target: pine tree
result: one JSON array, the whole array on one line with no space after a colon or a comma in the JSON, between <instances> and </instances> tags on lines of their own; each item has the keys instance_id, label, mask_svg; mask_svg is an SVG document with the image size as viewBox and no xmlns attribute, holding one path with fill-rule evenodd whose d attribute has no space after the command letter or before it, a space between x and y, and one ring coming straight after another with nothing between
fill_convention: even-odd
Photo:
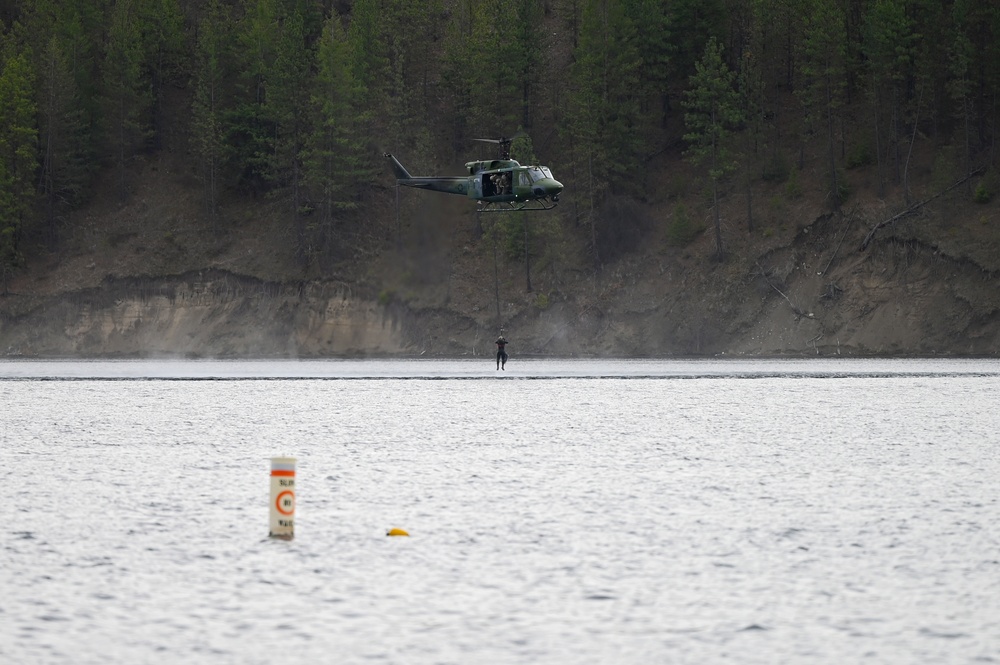
<instances>
[{"instance_id":1,"label":"pine tree","mask_svg":"<svg viewBox=\"0 0 1000 665\"><path fill-rule=\"evenodd\" d=\"M841 199L841 184L837 179L835 125L838 111L842 105L842 93L845 77L844 48L847 41L843 16L837 9L833 0L812 0L806 20L805 44L802 69L806 84L798 91L810 122L820 123L827 138L827 154L830 183L829 199L834 210L839 210Z\"/></svg>"},{"instance_id":2,"label":"pine tree","mask_svg":"<svg viewBox=\"0 0 1000 665\"><path fill-rule=\"evenodd\" d=\"M685 123L688 131L684 137L689 146L688 157L696 164L707 164L709 178L712 185L714 224L716 244L716 257L721 260L724 256L719 205L719 182L733 167L726 148L726 140L736 125L741 121L738 95L734 88L734 74L725 63L721 45L712 37L706 46L703 57L696 65L696 72L690 79L690 86L686 92L685 107Z\"/></svg>"},{"instance_id":3,"label":"pine tree","mask_svg":"<svg viewBox=\"0 0 1000 665\"><path fill-rule=\"evenodd\" d=\"M273 69L277 48L276 40L279 33L279 15L275 0L244 0L243 17L238 27L233 66L240 74L237 86L236 98L231 106L227 106L223 121L225 131L226 161L228 169L235 173L238 187L249 191L254 197L268 190L269 182L269 167L274 151L275 122L268 114L267 100L269 77Z\"/></svg>"},{"instance_id":4,"label":"pine tree","mask_svg":"<svg viewBox=\"0 0 1000 665\"><path fill-rule=\"evenodd\" d=\"M641 63L636 44L636 29L623 4L609 0L588 0L583 9L580 35L571 74L572 86L566 131L573 149L573 170L577 175L575 179L583 184L588 202L586 216L591 230L591 248L596 266L601 264L600 249L597 245L596 209L608 190L624 189L634 184L640 153L641 99L639 88L639 75Z\"/></svg>"},{"instance_id":5,"label":"pine tree","mask_svg":"<svg viewBox=\"0 0 1000 665\"><path fill-rule=\"evenodd\" d=\"M155 147L159 148L161 144L164 86L181 79L181 72L187 69L184 51L185 42L183 30L183 16L177 0L140 0L139 9L139 20L143 34L144 60L149 71L150 80L151 134Z\"/></svg>"},{"instance_id":6,"label":"pine tree","mask_svg":"<svg viewBox=\"0 0 1000 665\"><path fill-rule=\"evenodd\" d=\"M305 164L306 181L317 207L315 228L318 233L317 246L324 257L331 256L337 240L335 230L338 215L357 206L356 194L359 184L359 145L355 135L353 123L356 107L354 95L356 91L351 68L350 48L340 18L335 13L326 20L317 50L317 72L312 90L311 103L313 117Z\"/></svg>"},{"instance_id":7,"label":"pine tree","mask_svg":"<svg viewBox=\"0 0 1000 665\"><path fill-rule=\"evenodd\" d=\"M622 185L631 177L639 163L641 114L640 97L637 92L641 60L637 51L635 25L625 12L622 4L608 0L591 0L584 9L581 25L580 43L575 52L576 60L571 75L573 79L572 105L575 117L570 126L581 151L582 161L589 165L589 190L599 195L611 188Z\"/></svg>"},{"instance_id":8,"label":"pine tree","mask_svg":"<svg viewBox=\"0 0 1000 665\"><path fill-rule=\"evenodd\" d=\"M58 227L62 214L80 202L94 166L90 157L88 131L78 89L66 55L58 37L51 36L40 61L39 120L41 159L40 187L45 211L45 220L50 243L54 245L57 239Z\"/></svg>"},{"instance_id":9,"label":"pine tree","mask_svg":"<svg viewBox=\"0 0 1000 665\"><path fill-rule=\"evenodd\" d=\"M766 102L763 53L764 49L764 28L760 13L754 7L744 37L744 43L737 76L737 84L740 102L740 114L744 121L742 159L748 233L754 233L753 201L753 183L759 172L760 158L764 148Z\"/></svg>"},{"instance_id":10,"label":"pine tree","mask_svg":"<svg viewBox=\"0 0 1000 665\"><path fill-rule=\"evenodd\" d=\"M865 19L865 53L869 63L871 86L871 99L875 121L874 131L878 150L878 163L880 194L884 193L884 174L890 163L893 170L893 180L899 183L901 172L900 139L902 134L904 101L906 94L906 82L911 74L915 52L914 47L916 37L903 0L876 0ZM887 139L887 146L881 146L883 136Z\"/></svg>"},{"instance_id":11,"label":"pine tree","mask_svg":"<svg viewBox=\"0 0 1000 665\"><path fill-rule=\"evenodd\" d=\"M282 20L273 67L267 78L268 93L265 108L267 115L275 124L273 147L267 174L273 186L289 188L290 198L289 212L297 230L297 256L304 261L309 253L306 225L302 214L305 201L303 186L303 161L306 141L309 131L310 71L312 56L306 44L304 17L297 8Z\"/></svg>"},{"instance_id":12,"label":"pine tree","mask_svg":"<svg viewBox=\"0 0 1000 665\"><path fill-rule=\"evenodd\" d=\"M37 176L37 136L34 74L30 62L32 55L30 49L17 43L13 39L0 50L0 277L3 281L3 292L7 293L7 281L14 268L20 263L20 239L25 226L29 221L35 202L35 180Z\"/></svg>"},{"instance_id":13,"label":"pine tree","mask_svg":"<svg viewBox=\"0 0 1000 665\"><path fill-rule=\"evenodd\" d=\"M199 24L198 37L195 53L195 91L192 109L192 139L195 152L198 157L198 172L205 189L207 207L214 224L217 218L221 171L224 158L224 111L226 107L224 84L228 72L226 67L228 38L226 9L216 0L211 0Z\"/></svg>"},{"instance_id":14,"label":"pine tree","mask_svg":"<svg viewBox=\"0 0 1000 665\"><path fill-rule=\"evenodd\" d=\"M388 149L393 152L403 152L412 160L424 162L430 159L431 128L434 123L434 101L431 91L431 77L437 65L434 44L435 34L439 37L443 34L442 21L444 10L440 0L432 0L422 3L413 3L406 0L390 0L383 9L379 29L385 37L386 48L384 98L386 106L383 116L385 142L376 152Z\"/></svg>"},{"instance_id":15,"label":"pine tree","mask_svg":"<svg viewBox=\"0 0 1000 665\"><path fill-rule=\"evenodd\" d=\"M636 27L636 54L642 64L639 73L639 98L641 106L641 117L648 119L644 131L650 133L663 129L666 125L670 106L668 87L672 75L671 71L674 49L671 19L666 4L660 0L630 0L625 3L625 9L631 21Z\"/></svg>"},{"instance_id":16,"label":"pine tree","mask_svg":"<svg viewBox=\"0 0 1000 665\"><path fill-rule=\"evenodd\" d=\"M129 165L137 150L143 147L149 135L150 99L149 81L144 72L143 49L136 0L116 0L112 12L107 51L103 67L106 96L108 103L109 131L113 148L113 158L119 174L119 197L123 203L128 197Z\"/></svg>"}]
</instances>

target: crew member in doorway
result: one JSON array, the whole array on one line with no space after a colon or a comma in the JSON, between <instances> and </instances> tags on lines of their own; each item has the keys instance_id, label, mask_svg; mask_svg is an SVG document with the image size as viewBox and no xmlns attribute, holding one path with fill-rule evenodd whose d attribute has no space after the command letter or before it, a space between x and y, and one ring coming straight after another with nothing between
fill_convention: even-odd
<instances>
[{"instance_id":1,"label":"crew member in doorway","mask_svg":"<svg viewBox=\"0 0 1000 665\"><path fill-rule=\"evenodd\" d=\"M508 358L508 355L505 350L506 343L508 343L503 334L503 330L501 330L500 335L496 341L497 349L497 370L505 369L505 364Z\"/></svg>"}]
</instances>

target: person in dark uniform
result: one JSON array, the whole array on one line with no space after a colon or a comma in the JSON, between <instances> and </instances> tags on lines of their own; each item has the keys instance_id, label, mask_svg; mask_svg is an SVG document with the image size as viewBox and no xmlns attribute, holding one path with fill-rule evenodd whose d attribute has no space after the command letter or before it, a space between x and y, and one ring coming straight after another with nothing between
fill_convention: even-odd
<instances>
[{"instance_id":1,"label":"person in dark uniform","mask_svg":"<svg viewBox=\"0 0 1000 665\"><path fill-rule=\"evenodd\" d=\"M497 370L505 369L505 364L508 358L508 355L505 350L506 343L508 343L503 334L501 329L500 335L496 341L497 349Z\"/></svg>"}]
</instances>

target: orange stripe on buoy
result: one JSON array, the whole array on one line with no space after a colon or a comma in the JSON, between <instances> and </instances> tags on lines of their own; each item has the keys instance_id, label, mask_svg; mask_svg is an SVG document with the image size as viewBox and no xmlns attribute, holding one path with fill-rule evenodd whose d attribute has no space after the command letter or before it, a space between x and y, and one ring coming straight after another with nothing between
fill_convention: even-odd
<instances>
[{"instance_id":1,"label":"orange stripe on buoy","mask_svg":"<svg viewBox=\"0 0 1000 665\"><path fill-rule=\"evenodd\" d=\"M271 470L271 476L278 476L295 477L295 470Z\"/></svg>"}]
</instances>

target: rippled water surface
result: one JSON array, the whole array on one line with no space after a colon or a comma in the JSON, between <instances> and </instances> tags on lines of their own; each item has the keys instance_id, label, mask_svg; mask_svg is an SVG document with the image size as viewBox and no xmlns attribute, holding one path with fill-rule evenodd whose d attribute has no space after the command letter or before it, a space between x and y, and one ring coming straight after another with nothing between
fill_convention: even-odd
<instances>
[{"instance_id":1,"label":"rippled water surface","mask_svg":"<svg viewBox=\"0 0 1000 665\"><path fill-rule=\"evenodd\" d=\"M993 361L513 361L498 375L489 361L194 362L0 362L0 663L269 663L612 663L959 663L1000 661L1000 413L1000 363ZM269 457L298 457L296 537L291 543L268 539ZM385 538L390 527L406 528L411 538Z\"/></svg>"}]
</instances>

